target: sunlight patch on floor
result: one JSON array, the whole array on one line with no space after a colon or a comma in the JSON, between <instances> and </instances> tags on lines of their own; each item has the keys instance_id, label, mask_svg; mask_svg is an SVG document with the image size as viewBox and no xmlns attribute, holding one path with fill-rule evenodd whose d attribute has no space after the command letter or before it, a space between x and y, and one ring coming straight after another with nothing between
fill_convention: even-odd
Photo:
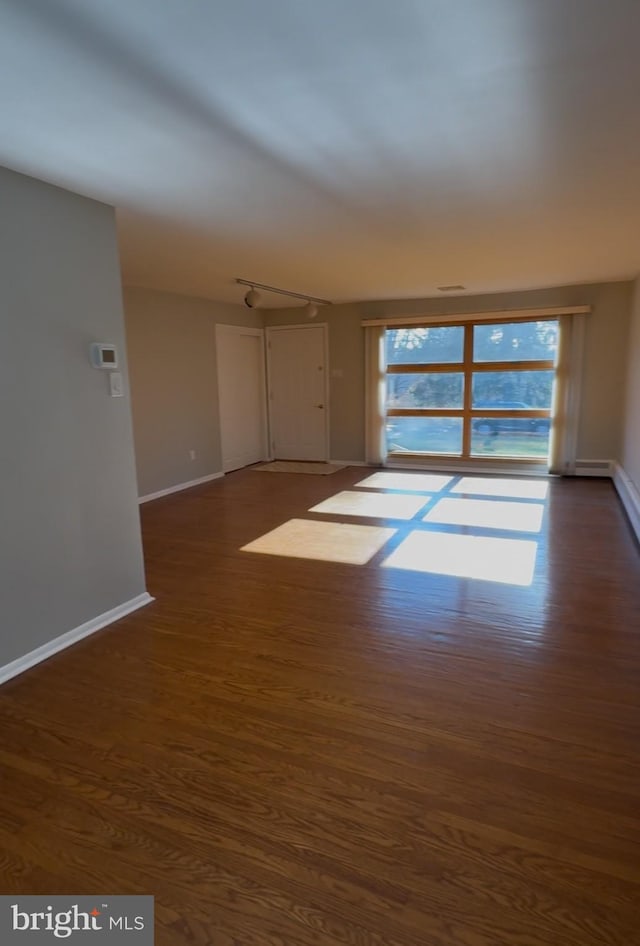
<instances>
[{"instance_id":1,"label":"sunlight patch on floor","mask_svg":"<svg viewBox=\"0 0 640 946\"><path fill-rule=\"evenodd\" d=\"M292 519L268 533L242 547L241 551L273 555L325 561L356 565L365 565L395 533L394 529L370 526L296 519Z\"/></svg>"},{"instance_id":2,"label":"sunlight patch on floor","mask_svg":"<svg viewBox=\"0 0 640 946\"><path fill-rule=\"evenodd\" d=\"M452 476L431 474L392 472L383 471L375 473L354 485L361 488L404 490L419 492L438 492L450 483L453 478Z\"/></svg>"},{"instance_id":3,"label":"sunlight patch on floor","mask_svg":"<svg viewBox=\"0 0 640 946\"><path fill-rule=\"evenodd\" d=\"M414 517L431 498L427 496L420 495L385 493L370 493L350 491L342 491L313 507L308 511L319 513L408 520Z\"/></svg>"},{"instance_id":4,"label":"sunlight patch on floor","mask_svg":"<svg viewBox=\"0 0 640 946\"><path fill-rule=\"evenodd\" d=\"M529 503L489 500L454 498L442 498L424 517L424 521L433 523L497 529L524 532L540 532L544 510L544 506L539 503Z\"/></svg>"},{"instance_id":5,"label":"sunlight patch on floor","mask_svg":"<svg viewBox=\"0 0 640 946\"><path fill-rule=\"evenodd\" d=\"M466 494L528 499L545 499L548 491L548 482L544 480L529 480L492 477L488 478L478 477L464 477L452 487L451 492L458 494L462 493Z\"/></svg>"},{"instance_id":6,"label":"sunlight patch on floor","mask_svg":"<svg viewBox=\"0 0 640 946\"><path fill-rule=\"evenodd\" d=\"M536 559L537 543L531 540L522 540L419 531L411 533L383 563L382 567L400 569L490 581L513 585L528 586L532 583Z\"/></svg>"}]
</instances>

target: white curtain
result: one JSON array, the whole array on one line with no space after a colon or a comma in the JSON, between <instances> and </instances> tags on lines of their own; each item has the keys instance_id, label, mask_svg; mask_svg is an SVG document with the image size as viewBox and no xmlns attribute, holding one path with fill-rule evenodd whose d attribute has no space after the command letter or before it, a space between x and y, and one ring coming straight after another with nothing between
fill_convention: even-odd
<instances>
[{"instance_id":1,"label":"white curtain","mask_svg":"<svg viewBox=\"0 0 640 946\"><path fill-rule=\"evenodd\" d=\"M365 329L365 408L366 415L365 434L365 451L367 463L381 465L385 463L387 454L386 443L386 369L385 346L385 328L381 326L370 326Z\"/></svg>"},{"instance_id":2,"label":"white curtain","mask_svg":"<svg viewBox=\"0 0 640 946\"><path fill-rule=\"evenodd\" d=\"M559 348L553 399L549 473L571 475L575 473L576 455L585 325L586 315L582 314L562 315L558 320L559 324Z\"/></svg>"}]
</instances>

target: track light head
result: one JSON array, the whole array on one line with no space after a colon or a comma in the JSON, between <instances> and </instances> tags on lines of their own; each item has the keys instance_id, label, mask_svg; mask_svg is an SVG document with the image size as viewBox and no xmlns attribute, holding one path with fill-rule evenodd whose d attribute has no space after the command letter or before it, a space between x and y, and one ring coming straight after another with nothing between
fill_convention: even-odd
<instances>
[{"instance_id":1,"label":"track light head","mask_svg":"<svg viewBox=\"0 0 640 946\"><path fill-rule=\"evenodd\" d=\"M254 308L258 307L261 301L261 298L259 294L255 289L256 288L251 288L246 294L244 298L244 302L247 308Z\"/></svg>"}]
</instances>

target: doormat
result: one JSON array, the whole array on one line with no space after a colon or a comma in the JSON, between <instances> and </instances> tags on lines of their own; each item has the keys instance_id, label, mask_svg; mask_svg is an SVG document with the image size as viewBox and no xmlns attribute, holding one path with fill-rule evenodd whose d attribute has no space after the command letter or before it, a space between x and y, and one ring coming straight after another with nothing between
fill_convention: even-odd
<instances>
[{"instance_id":1,"label":"doormat","mask_svg":"<svg viewBox=\"0 0 640 946\"><path fill-rule=\"evenodd\" d=\"M255 471L282 473L299 473L304 474L327 475L332 474L346 467L341 465L320 462L278 461L274 461L269 463L263 464L253 467Z\"/></svg>"}]
</instances>

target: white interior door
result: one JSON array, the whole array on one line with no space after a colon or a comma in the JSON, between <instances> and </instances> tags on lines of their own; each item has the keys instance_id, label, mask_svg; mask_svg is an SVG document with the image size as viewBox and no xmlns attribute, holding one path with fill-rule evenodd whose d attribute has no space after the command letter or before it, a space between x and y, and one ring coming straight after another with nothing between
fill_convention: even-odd
<instances>
[{"instance_id":1,"label":"white interior door","mask_svg":"<svg viewBox=\"0 0 640 946\"><path fill-rule=\"evenodd\" d=\"M326 325L318 324L311 326L275 326L267 329L269 378L269 408L272 456L277 459L324 461L328 459L327 347Z\"/></svg>"},{"instance_id":2,"label":"white interior door","mask_svg":"<svg viewBox=\"0 0 640 946\"><path fill-rule=\"evenodd\" d=\"M264 359L264 342L262 330L236 326L216 325L216 344L222 457L223 472L228 472L268 458L266 427L266 393Z\"/></svg>"}]
</instances>

